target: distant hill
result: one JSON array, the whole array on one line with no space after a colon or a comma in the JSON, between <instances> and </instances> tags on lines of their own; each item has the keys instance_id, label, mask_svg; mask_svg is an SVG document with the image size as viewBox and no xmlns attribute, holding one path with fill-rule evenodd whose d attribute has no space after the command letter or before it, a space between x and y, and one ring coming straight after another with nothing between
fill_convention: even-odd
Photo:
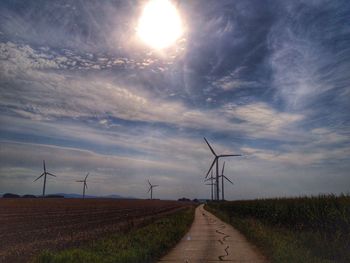
<instances>
[{"instance_id":1,"label":"distant hill","mask_svg":"<svg viewBox=\"0 0 350 263\"><path fill-rule=\"evenodd\" d=\"M72 193L68 194L64 193L56 193L52 194L49 194L45 197L50 197L52 198L56 196L56 197L73 198L83 198L83 195L79 194ZM22 196L15 194L10 193L6 193L4 194L0 194L0 199L1 197L6 198L30 198L41 197L41 195L34 195L26 194ZM111 195L99 196L89 195L85 195L85 198L103 198L122 199L138 199L134 197L124 197L119 195L113 194Z\"/></svg>"},{"instance_id":2,"label":"distant hill","mask_svg":"<svg viewBox=\"0 0 350 263\"><path fill-rule=\"evenodd\" d=\"M11 193L6 193L4 194L3 194L2 198L20 198L20 195L15 194Z\"/></svg>"},{"instance_id":3,"label":"distant hill","mask_svg":"<svg viewBox=\"0 0 350 263\"><path fill-rule=\"evenodd\" d=\"M137 199L133 197L124 197L119 195L113 194L111 195L99 196L89 195L85 195L85 198L105 198L122 199ZM83 195L79 194L72 193L68 194L64 193L56 193L53 195L61 195L65 197L63 198L83 198Z\"/></svg>"}]
</instances>

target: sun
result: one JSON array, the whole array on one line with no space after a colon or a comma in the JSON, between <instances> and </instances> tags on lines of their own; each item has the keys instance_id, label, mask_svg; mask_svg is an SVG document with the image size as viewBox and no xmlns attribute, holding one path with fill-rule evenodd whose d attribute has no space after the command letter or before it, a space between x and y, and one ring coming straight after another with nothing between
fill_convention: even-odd
<instances>
[{"instance_id":1,"label":"sun","mask_svg":"<svg viewBox=\"0 0 350 263\"><path fill-rule=\"evenodd\" d=\"M150 0L145 6L139 19L137 29L137 33L140 39L146 44L156 49L163 49L168 47L174 44L176 40L180 38L183 32L183 28L180 15L178 11L174 5L168 0Z\"/></svg>"}]
</instances>

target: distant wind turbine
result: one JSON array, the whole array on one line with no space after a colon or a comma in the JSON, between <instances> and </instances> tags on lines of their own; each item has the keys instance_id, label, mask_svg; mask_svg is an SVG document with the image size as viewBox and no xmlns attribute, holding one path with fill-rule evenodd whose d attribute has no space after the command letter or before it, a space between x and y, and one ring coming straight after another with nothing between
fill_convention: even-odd
<instances>
[{"instance_id":1,"label":"distant wind turbine","mask_svg":"<svg viewBox=\"0 0 350 263\"><path fill-rule=\"evenodd\" d=\"M89 174L88 172L87 175L86 175L84 180L79 180L75 182L83 182L83 200L85 197L85 189L88 189L86 181L87 181L87 178Z\"/></svg>"},{"instance_id":2,"label":"distant wind turbine","mask_svg":"<svg viewBox=\"0 0 350 263\"><path fill-rule=\"evenodd\" d=\"M215 199L218 200L219 200L219 163L219 159L222 158L228 157L243 156L239 154L231 154L217 155L205 137L204 138L204 139L213 155L214 155L214 159L207 173L205 178L207 178L215 163L216 165L216 178L215 176L216 184L216 192Z\"/></svg>"},{"instance_id":3,"label":"distant wind turbine","mask_svg":"<svg viewBox=\"0 0 350 263\"><path fill-rule=\"evenodd\" d=\"M154 187L158 187L160 185L152 185L148 179L148 183L150 187L148 191L148 194L150 191L151 197L151 201L153 198L153 189Z\"/></svg>"},{"instance_id":4,"label":"distant wind turbine","mask_svg":"<svg viewBox=\"0 0 350 263\"><path fill-rule=\"evenodd\" d=\"M45 196L46 180L46 176L49 175L55 177L57 176L46 171L45 159L44 161L43 159L43 166L44 172L37 178L32 182L34 182L41 178L43 176L44 176L43 191L42 195L43 197Z\"/></svg>"},{"instance_id":5,"label":"distant wind turbine","mask_svg":"<svg viewBox=\"0 0 350 263\"><path fill-rule=\"evenodd\" d=\"M222 172L220 176L222 181L222 200L224 200L224 179L225 179L233 185L234 183L228 178L224 175L225 162L223 163Z\"/></svg>"},{"instance_id":6,"label":"distant wind turbine","mask_svg":"<svg viewBox=\"0 0 350 263\"><path fill-rule=\"evenodd\" d=\"M211 171L211 177L210 177L204 180L206 181L210 181L211 182L206 184L206 185L210 185L211 187L211 201L213 201L213 193L215 184L214 180L215 178L213 176L213 171Z\"/></svg>"}]
</instances>

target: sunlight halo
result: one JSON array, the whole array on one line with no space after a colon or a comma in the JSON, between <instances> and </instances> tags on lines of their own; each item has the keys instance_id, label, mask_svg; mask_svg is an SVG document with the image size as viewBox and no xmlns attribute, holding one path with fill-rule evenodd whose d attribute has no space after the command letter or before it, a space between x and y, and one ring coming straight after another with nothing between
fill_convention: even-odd
<instances>
[{"instance_id":1,"label":"sunlight halo","mask_svg":"<svg viewBox=\"0 0 350 263\"><path fill-rule=\"evenodd\" d=\"M140 39L146 44L153 48L158 49L163 49L168 47L174 44L181 36L183 32L183 28L180 15L178 11L174 5L168 0L150 0L144 7L141 15L138 22L137 30L137 34Z\"/></svg>"}]
</instances>

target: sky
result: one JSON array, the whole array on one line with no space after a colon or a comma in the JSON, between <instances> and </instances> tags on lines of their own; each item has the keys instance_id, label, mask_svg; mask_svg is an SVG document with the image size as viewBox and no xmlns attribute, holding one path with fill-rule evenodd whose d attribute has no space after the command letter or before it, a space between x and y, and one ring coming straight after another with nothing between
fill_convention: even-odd
<instances>
[{"instance_id":1,"label":"sky","mask_svg":"<svg viewBox=\"0 0 350 263\"><path fill-rule=\"evenodd\" d=\"M41 194L43 181L32 182L42 173L42 159L46 160L47 169L58 177L48 179L46 193L81 193L83 185L74 181L81 180L89 172L87 195L117 194L147 199L148 180L161 186L154 189L154 197L163 199L192 198L210 198L210 188L203 182L213 157L202 137L206 137L218 154L242 154L242 157L226 158L225 175L233 181L234 185L225 184L225 196L228 200L309 195L324 193L350 193L350 1L346 0L248 0L172 1L181 16L184 32L174 45L162 50L156 50L139 40L136 33L137 23L146 1L88 0L1 0L0 5L0 193Z\"/></svg>"}]
</instances>

